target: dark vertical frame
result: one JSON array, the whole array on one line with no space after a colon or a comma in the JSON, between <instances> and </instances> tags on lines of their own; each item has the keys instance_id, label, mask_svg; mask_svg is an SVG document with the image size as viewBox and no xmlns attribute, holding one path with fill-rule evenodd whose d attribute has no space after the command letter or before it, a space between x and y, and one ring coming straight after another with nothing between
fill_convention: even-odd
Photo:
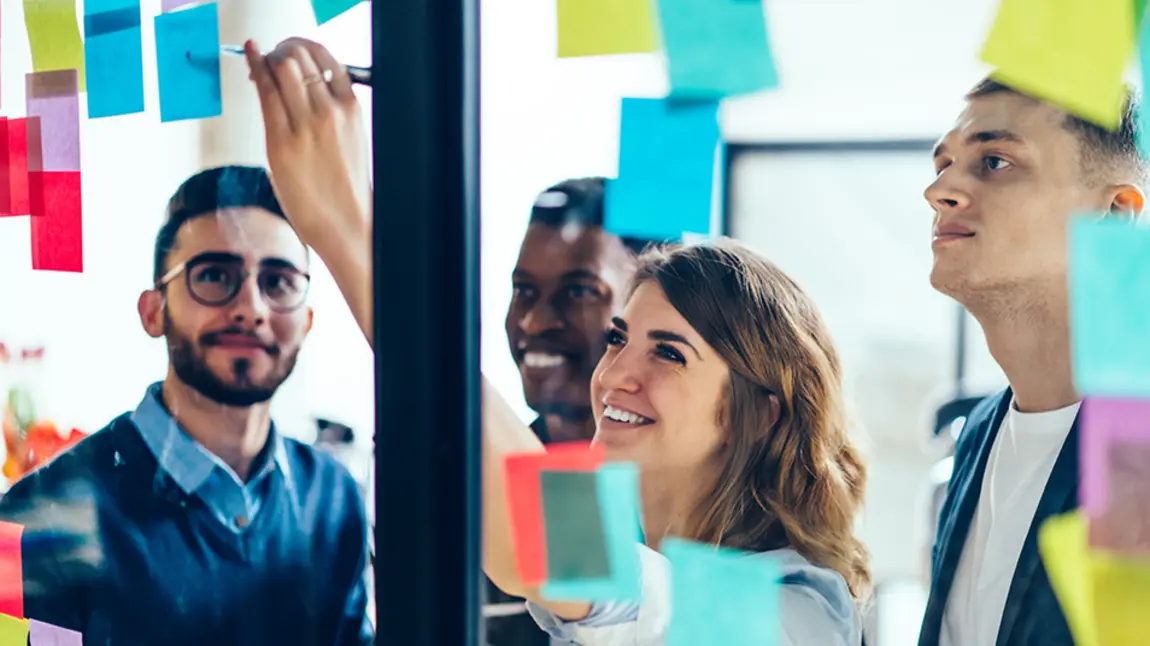
<instances>
[{"instance_id":1,"label":"dark vertical frame","mask_svg":"<svg viewBox=\"0 0 1150 646\"><path fill-rule=\"evenodd\" d=\"M373 2L373 85L380 90L373 101L374 209L374 324L376 396L376 567L377 643L410 646L473 646L480 640L479 479L480 437L478 150L478 0L381 0Z\"/></svg>"}]
</instances>

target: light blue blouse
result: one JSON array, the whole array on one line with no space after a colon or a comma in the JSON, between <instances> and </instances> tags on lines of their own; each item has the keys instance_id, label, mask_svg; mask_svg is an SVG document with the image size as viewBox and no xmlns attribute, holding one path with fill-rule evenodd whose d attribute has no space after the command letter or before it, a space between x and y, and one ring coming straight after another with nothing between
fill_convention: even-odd
<instances>
[{"instance_id":1,"label":"light blue blouse","mask_svg":"<svg viewBox=\"0 0 1150 646\"><path fill-rule=\"evenodd\" d=\"M862 633L860 617L845 580L835 571L813 565L794 550L784 549L747 557L769 556L776 562L781 574L781 633L777 642L764 635L763 643L777 643L783 646L860 646ZM657 552L640 544L642 583L641 603L617 602L595 604L586 618L567 622L534 603L528 602L528 610L542 629L559 642L583 646L663 646L670 615L670 581L668 560Z\"/></svg>"}]
</instances>

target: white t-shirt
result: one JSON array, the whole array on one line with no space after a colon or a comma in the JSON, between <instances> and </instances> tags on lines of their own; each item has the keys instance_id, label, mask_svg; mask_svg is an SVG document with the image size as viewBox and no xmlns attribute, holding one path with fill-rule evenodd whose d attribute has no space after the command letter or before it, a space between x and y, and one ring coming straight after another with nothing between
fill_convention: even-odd
<instances>
[{"instance_id":1,"label":"white t-shirt","mask_svg":"<svg viewBox=\"0 0 1150 646\"><path fill-rule=\"evenodd\" d=\"M1023 413L1016 410L1012 401L991 451L984 476L978 506L960 560L943 618L939 646L993 646L996 642L1006 600L1023 544L1054 465L1078 412L1079 403L1057 410L1038 413Z\"/></svg>"}]
</instances>

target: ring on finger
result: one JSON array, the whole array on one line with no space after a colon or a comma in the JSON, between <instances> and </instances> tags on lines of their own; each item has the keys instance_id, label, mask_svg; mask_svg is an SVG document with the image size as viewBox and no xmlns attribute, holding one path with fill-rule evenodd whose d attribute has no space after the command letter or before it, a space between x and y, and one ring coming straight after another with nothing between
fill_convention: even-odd
<instances>
[{"instance_id":1,"label":"ring on finger","mask_svg":"<svg viewBox=\"0 0 1150 646\"><path fill-rule=\"evenodd\" d=\"M303 80L303 85L309 85L320 82L330 82L332 78L333 74L331 70L323 70L322 73L313 74L306 76Z\"/></svg>"}]
</instances>

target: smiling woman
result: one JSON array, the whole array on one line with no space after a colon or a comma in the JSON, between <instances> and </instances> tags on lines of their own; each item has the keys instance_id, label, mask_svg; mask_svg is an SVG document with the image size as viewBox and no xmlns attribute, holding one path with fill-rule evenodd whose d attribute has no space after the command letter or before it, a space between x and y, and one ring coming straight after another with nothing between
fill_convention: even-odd
<instances>
[{"instance_id":1,"label":"smiling woman","mask_svg":"<svg viewBox=\"0 0 1150 646\"><path fill-rule=\"evenodd\" d=\"M501 458L511 452L541 449L540 443L488 386L485 396L484 441L485 567L492 580L506 591L526 597L537 622L552 635L579 644L632 643L640 636L663 635L669 614L664 595L645 592L666 585L667 560L657 552L664 537L675 537L769 555L782 564L783 644L858 644L862 637L855 602L870 595L869 556L852 529L863 497L866 470L847 432L837 352L814 305L788 276L768 261L734 242L725 241L649 253L641 257L633 288L622 315L613 319L607 350L592 377L591 402L596 424L595 442L602 445L609 460L634 462L640 467L645 545L640 546L644 595L641 604L551 603L517 580L503 494Z\"/></svg>"}]
</instances>

